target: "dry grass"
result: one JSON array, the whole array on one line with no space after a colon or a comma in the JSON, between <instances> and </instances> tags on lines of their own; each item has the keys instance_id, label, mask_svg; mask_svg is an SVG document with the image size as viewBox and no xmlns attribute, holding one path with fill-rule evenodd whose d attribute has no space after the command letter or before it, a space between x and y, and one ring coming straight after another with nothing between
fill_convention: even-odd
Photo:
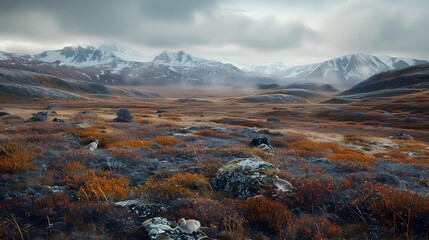
<instances>
[{"instance_id":1,"label":"dry grass","mask_svg":"<svg viewBox=\"0 0 429 240\"><path fill-rule=\"evenodd\" d=\"M137 148L148 147L152 145L153 143L152 141L144 140L129 140L127 141L121 141L109 144L106 145L106 148L119 147L130 147Z\"/></svg>"},{"instance_id":2,"label":"dry grass","mask_svg":"<svg viewBox=\"0 0 429 240\"><path fill-rule=\"evenodd\" d=\"M17 173L36 169L36 166L33 161L37 157L35 148L29 147L22 143L16 142L11 142L0 146L0 172L5 173Z\"/></svg>"}]
</instances>

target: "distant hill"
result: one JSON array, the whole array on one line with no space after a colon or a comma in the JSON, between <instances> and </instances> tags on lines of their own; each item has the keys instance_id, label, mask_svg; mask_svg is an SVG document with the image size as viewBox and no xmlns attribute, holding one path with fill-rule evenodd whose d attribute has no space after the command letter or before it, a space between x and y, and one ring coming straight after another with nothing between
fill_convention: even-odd
<instances>
[{"instance_id":1,"label":"distant hill","mask_svg":"<svg viewBox=\"0 0 429 240\"><path fill-rule=\"evenodd\" d=\"M420 65L409 67L399 70L385 71L387 72L380 73L358 84L350 89L339 94L340 96L356 94L368 93L383 90L404 89L402 88L415 89L429 89L429 64Z\"/></svg>"},{"instance_id":2,"label":"distant hill","mask_svg":"<svg viewBox=\"0 0 429 240\"><path fill-rule=\"evenodd\" d=\"M350 55L342 56L318 63L299 66L286 66L280 63L276 63L269 65L248 67L246 70L255 72L278 78L284 81L295 82L307 82L331 84L342 87L350 87L374 75L384 71L401 69L416 65L428 63L427 61L407 58L401 58L386 56L376 56L368 54L352 54Z\"/></svg>"}]
</instances>

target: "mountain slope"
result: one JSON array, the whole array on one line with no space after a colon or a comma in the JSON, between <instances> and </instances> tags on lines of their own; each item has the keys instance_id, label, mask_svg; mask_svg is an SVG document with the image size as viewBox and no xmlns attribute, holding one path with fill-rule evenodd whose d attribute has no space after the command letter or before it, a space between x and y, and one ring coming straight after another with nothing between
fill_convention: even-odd
<instances>
[{"instance_id":1,"label":"mountain slope","mask_svg":"<svg viewBox=\"0 0 429 240\"><path fill-rule=\"evenodd\" d=\"M395 89L410 88L417 89L421 88L428 89L429 87L429 64L420 65L414 66L399 70L394 70L380 73L362 82L348 90L343 92L338 95L344 95L359 94L373 92L382 90Z\"/></svg>"},{"instance_id":2,"label":"mountain slope","mask_svg":"<svg viewBox=\"0 0 429 240\"><path fill-rule=\"evenodd\" d=\"M293 67L286 67L282 68L278 65L256 67L250 68L254 71L265 74L269 74L287 81L298 81L326 83L340 85L349 87L378 73L390 70L401 69L411 66L427 63L427 61L413 59L399 58L384 56L379 57L367 54L353 54L336 58L319 63Z\"/></svg>"}]
</instances>

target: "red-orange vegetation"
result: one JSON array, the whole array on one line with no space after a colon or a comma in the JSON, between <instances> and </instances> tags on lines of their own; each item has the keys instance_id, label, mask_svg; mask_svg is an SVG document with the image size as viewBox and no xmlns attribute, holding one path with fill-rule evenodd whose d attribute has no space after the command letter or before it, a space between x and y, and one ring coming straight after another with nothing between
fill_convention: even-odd
<instances>
[{"instance_id":1,"label":"red-orange vegetation","mask_svg":"<svg viewBox=\"0 0 429 240\"><path fill-rule=\"evenodd\" d=\"M412 233L417 236L421 235L426 236L429 234L429 222L427 221L429 218L429 199L417 193L414 193L409 190L406 191L394 188L390 186L375 184L368 182L364 182L356 192L355 196L353 196L353 205L358 207L362 211L367 212L377 219L385 223L389 227L393 227L396 233L403 234L408 238L410 238Z\"/></svg>"},{"instance_id":2,"label":"red-orange vegetation","mask_svg":"<svg viewBox=\"0 0 429 240\"><path fill-rule=\"evenodd\" d=\"M67 130L66 133L73 133L77 135L81 138L81 143L84 144L88 144L96 139L99 141L99 147L103 148L107 145L117 142L121 140L117 134L113 133L111 129L108 129L108 127L104 125L97 125L89 128L81 129L75 129Z\"/></svg>"},{"instance_id":3,"label":"red-orange vegetation","mask_svg":"<svg viewBox=\"0 0 429 240\"><path fill-rule=\"evenodd\" d=\"M328 218L314 215L315 216L305 215L294 221L292 226L288 230L288 236L292 236L297 239L321 240L336 239L340 237L341 233L341 228L336 224L331 222Z\"/></svg>"},{"instance_id":4,"label":"red-orange vegetation","mask_svg":"<svg viewBox=\"0 0 429 240\"><path fill-rule=\"evenodd\" d=\"M160 137L156 137L154 140L153 138L153 142L164 146L172 146L177 144L181 142L181 140L171 136L161 136Z\"/></svg>"},{"instance_id":5,"label":"red-orange vegetation","mask_svg":"<svg viewBox=\"0 0 429 240\"><path fill-rule=\"evenodd\" d=\"M207 179L201 175L197 174L193 174L187 173L183 174L179 173L168 178L164 179L151 178L143 185L138 186L133 192L138 195L143 194L147 196L155 202L160 202L168 203L178 198L195 197L206 194L210 189L210 187Z\"/></svg>"},{"instance_id":6,"label":"red-orange vegetation","mask_svg":"<svg viewBox=\"0 0 429 240\"><path fill-rule=\"evenodd\" d=\"M194 134L201 136L209 137L220 138L227 138L230 136L227 134L223 134L213 130L201 130L199 131L198 131Z\"/></svg>"},{"instance_id":7,"label":"red-orange vegetation","mask_svg":"<svg viewBox=\"0 0 429 240\"><path fill-rule=\"evenodd\" d=\"M148 147L152 145L153 143L152 141L144 140L129 140L127 141L121 141L109 144L106 145L106 148L119 147L132 147L137 148Z\"/></svg>"},{"instance_id":8,"label":"red-orange vegetation","mask_svg":"<svg viewBox=\"0 0 429 240\"><path fill-rule=\"evenodd\" d=\"M35 148L29 147L21 143L17 142L10 142L0 146L0 172L7 173L15 173L32 170L36 169L36 165L33 162L37 156Z\"/></svg>"},{"instance_id":9,"label":"red-orange vegetation","mask_svg":"<svg viewBox=\"0 0 429 240\"><path fill-rule=\"evenodd\" d=\"M376 161L376 158L369 156L356 152L348 150L344 150L328 155L327 157L329 161L337 163L337 164L341 166L339 167L348 168L352 170L359 169L367 169L373 165Z\"/></svg>"},{"instance_id":10,"label":"red-orange vegetation","mask_svg":"<svg viewBox=\"0 0 429 240\"><path fill-rule=\"evenodd\" d=\"M286 206L278 202L267 199L263 197L254 197L242 202L241 206L242 208L244 218L248 220L250 225L263 230L268 229L281 233L287 229L289 223L291 223L292 213Z\"/></svg>"},{"instance_id":11,"label":"red-orange vegetation","mask_svg":"<svg viewBox=\"0 0 429 240\"><path fill-rule=\"evenodd\" d=\"M89 200L94 200L107 201L111 199L124 199L128 195L129 187L129 180L121 176L117 178L113 177L111 173L103 171L86 170L86 167L77 162L73 162L68 164L64 170L65 175L63 181L68 184L68 188L77 190L79 195L82 199Z\"/></svg>"}]
</instances>

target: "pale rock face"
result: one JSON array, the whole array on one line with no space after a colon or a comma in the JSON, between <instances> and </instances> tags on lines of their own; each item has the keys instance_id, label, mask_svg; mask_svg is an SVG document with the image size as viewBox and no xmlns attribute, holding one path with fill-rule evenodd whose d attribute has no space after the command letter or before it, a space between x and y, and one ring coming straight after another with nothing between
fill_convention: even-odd
<instances>
[{"instance_id":1,"label":"pale rock face","mask_svg":"<svg viewBox=\"0 0 429 240\"><path fill-rule=\"evenodd\" d=\"M178 222L178 228L183 232L189 234L191 234L195 232L198 232L201 226L200 222L196 220L192 219L186 220L183 218L181 218Z\"/></svg>"}]
</instances>

